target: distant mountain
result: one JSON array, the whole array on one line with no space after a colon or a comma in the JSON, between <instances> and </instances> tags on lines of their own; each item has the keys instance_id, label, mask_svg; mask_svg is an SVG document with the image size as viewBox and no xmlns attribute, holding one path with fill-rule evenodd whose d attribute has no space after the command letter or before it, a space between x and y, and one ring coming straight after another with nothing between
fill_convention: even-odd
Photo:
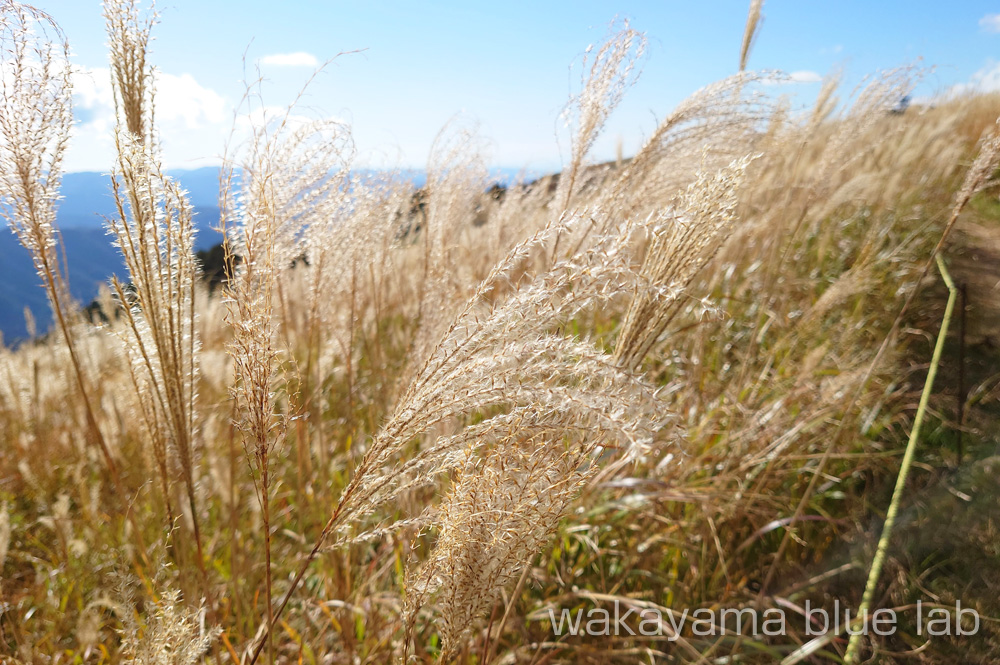
<instances>
[{"instance_id":1,"label":"distant mountain","mask_svg":"<svg viewBox=\"0 0 1000 665\"><path fill-rule=\"evenodd\" d=\"M105 230L105 218L116 213L108 175L94 172L67 173L63 179L57 219L65 252L71 294L81 304L87 304L97 295L99 287L114 275L124 278L126 273L122 259ZM28 336L23 310L27 307L35 318L39 333L48 330L52 321L51 311L39 278L35 273L29 252L22 247L10 230L0 228L0 330L6 343L10 344ZM207 249L221 242L221 235L212 229L218 222L218 167L209 167L195 170L169 172L188 192L193 209L197 232L195 249Z\"/></svg>"},{"instance_id":2,"label":"distant mountain","mask_svg":"<svg viewBox=\"0 0 1000 665\"><path fill-rule=\"evenodd\" d=\"M64 174L57 220L65 249L71 294L81 304L86 305L96 297L99 287L114 275L124 278L126 273L122 259L105 231L105 218L116 214L109 176L94 171ZM27 334L24 312L26 307L33 313L39 333L47 332L52 322L51 312L40 281L33 268L30 255L7 229L0 228L0 331L7 344L26 338ZM199 169L167 172L184 186L195 212L195 223L197 230L196 250L206 250L222 241L220 234L212 229L218 222L219 169L214 166ZM419 188L426 184L426 172L415 168L394 172L396 177ZM489 176L492 182L509 184L526 175L515 169L494 169ZM355 173L363 178L380 179L385 177L386 171L360 168Z\"/></svg>"},{"instance_id":3,"label":"distant mountain","mask_svg":"<svg viewBox=\"0 0 1000 665\"><path fill-rule=\"evenodd\" d=\"M58 221L60 228L104 228L104 219L115 214L116 210L109 175L96 172L76 172L64 174L61 189L63 199L60 203L58 211ZM167 175L177 180L188 193L188 200L194 207L218 210L219 167L206 167L193 170L167 171ZM207 223L212 226L217 222L217 218Z\"/></svg>"}]
</instances>

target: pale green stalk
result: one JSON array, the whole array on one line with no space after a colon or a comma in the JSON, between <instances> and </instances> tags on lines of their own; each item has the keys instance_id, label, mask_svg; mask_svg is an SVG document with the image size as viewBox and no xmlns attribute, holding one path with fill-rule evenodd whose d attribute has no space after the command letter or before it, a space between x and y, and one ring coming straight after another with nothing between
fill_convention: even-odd
<instances>
[{"instance_id":1,"label":"pale green stalk","mask_svg":"<svg viewBox=\"0 0 1000 665\"><path fill-rule=\"evenodd\" d=\"M935 256L939 270L949 290L949 297L914 422L909 438L876 552L872 564L860 606L855 619L844 661L846 665L853 665L858 659L862 633L859 629L869 609L880 576L908 474L913 458L922 423L938 368L956 298L957 290L939 254Z\"/></svg>"}]
</instances>

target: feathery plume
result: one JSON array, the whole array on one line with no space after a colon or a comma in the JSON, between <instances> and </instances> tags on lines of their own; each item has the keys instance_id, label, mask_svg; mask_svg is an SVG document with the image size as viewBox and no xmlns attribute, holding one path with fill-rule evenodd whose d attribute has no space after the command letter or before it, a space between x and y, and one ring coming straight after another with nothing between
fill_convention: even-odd
<instances>
[{"instance_id":1,"label":"feathery plume","mask_svg":"<svg viewBox=\"0 0 1000 665\"><path fill-rule=\"evenodd\" d=\"M751 0L746 23L745 30L741 46L739 64L739 72L745 71L750 52L758 35L763 19L762 11L763 5L763 0Z\"/></svg>"},{"instance_id":2,"label":"feathery plume","mask_svg":"<svg viewBox=\"0 0 1000 665\"><path fill-rule=\"evenodd\" d=\"M196 326L195 291L200 272L194 253L193 213L184 191L163 173L155 138L153 80L146 53L156 16L151 10L144 20L135 0L105 0L104 11L109 39L113 90L118 110L115 138L118 160L112 172L112 187L118 213L106 221L127 266L131 283L125 285L116 277L112 280L113 292L120 302L126 326L117 333L125 348L146 435L153 450L169 519L173 520L168 480L171 454L179 462L191 516L199 570L205 575L204 555L195 496L197 418L196 414L199 340Z\"/></svg>"}]
</instances>

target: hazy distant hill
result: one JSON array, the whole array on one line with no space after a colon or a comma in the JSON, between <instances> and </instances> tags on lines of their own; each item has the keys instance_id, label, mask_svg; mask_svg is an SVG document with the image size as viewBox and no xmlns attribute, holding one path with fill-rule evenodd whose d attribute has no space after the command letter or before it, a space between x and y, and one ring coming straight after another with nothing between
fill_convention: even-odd
<instances>
[{"instance_id":1,"label":"hazy distant hill","mask_svg":"<svg viewBox=\"0 0 1000 665\"><path fill-rule=\"evenodd\" d=\"M61 231L67 257L70 288L73 296L82 304L87 304L97 295L99 286L115 274L125 277L125 270L121 258L105 231L105 218L116 213L108 175L94 172L78 172L64 175L61 191L63 197L58 210L58 225ZM43 290L32 266L29 253L21 247L9 229L0 229L0 329L6 342L10 343L28 336L23 309L28 306L35 318L39 332L45 332L51 326L51 313ZM221 236L211 228L218 223L219 213L218 204L219 170L216 166L201 169L169 172L188 191L189 199L195 210L195 223L198 230L196 250L207 249L221 242ZM416 187L423 187L426 181L425 171L408 169L393 173L394 177L411 182ZM525 176L515 169L495 169L492 174L492 180L506 184ZM386 171L360 169L354 173L363 178L385 178Z\"/></svg>"},{"instance_id":2,"label":"hazy distant hill","mask_svg":"<svg viewBox=\"0 0 1000 665\"><path fill-rule=\"evenodd\" d=\"M108 175L93 172L67 173L63 180L57 220L65 249L70 287L73 296L82 304L90 302L97 294L99 285L106 282L114 273L124 277L125 272L122 260L105 230L104 219L116 212ZM34 271L29 253L22 247L9 229L0 229L0 330L7 343L26 337L27 332L24 316L25 307L29 308L36 320L39 332L47 331L51 323L51 312L39 279ZM170 172L188 191L195 213L195 223L198 230L196 249L206 249L221 241L221 236L210 228L218 223L218 167L209 167L195 170Z\"/></svg>"}]
</instances>

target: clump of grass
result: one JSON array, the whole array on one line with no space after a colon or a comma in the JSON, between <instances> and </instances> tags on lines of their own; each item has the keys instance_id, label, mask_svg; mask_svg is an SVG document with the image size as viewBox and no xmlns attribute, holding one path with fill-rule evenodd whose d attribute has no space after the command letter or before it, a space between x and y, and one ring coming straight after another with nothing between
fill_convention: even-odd
<instances>
[{"instance_id":1,"label":"clump of grass","mask_svg":"<svg viewBox=\"0 0 1000 665\"><path fill-rule=\"evenodd\" d=\"M126 594L118 607L122 625L120 632L122 643L121 654L123 658L122 662L131 665L193 665L203 662L203 657L211 647L220 632L218 628L208 629L204 628L204 612L188 610L177 591L168 591L154 603L145 620L140 622L136 615L131 596Z\"/></svg>"},{"instance_id":2,"label":"clump of grass","mask_svg":"<svg viewBox=\"0 0 1000 665\"><path fill-rule=\"evenodd\" d=\"M127 515L140 542L139 555L145 558L141 538L117 464L100 425L93 381L86 366L76 324L75 306L70 296L60 255L60 237L55 222L64 157L73 122L71 69L68 43L58 26L48 14L21 3L7 1L1 6L0 45L6 67L0 95L0 211L23 246L30 251L35 268L50 303L72 370L76 398L82 404L87 442L98 450L110 477L122 511Z\"/></svg>"}]
</instances>

